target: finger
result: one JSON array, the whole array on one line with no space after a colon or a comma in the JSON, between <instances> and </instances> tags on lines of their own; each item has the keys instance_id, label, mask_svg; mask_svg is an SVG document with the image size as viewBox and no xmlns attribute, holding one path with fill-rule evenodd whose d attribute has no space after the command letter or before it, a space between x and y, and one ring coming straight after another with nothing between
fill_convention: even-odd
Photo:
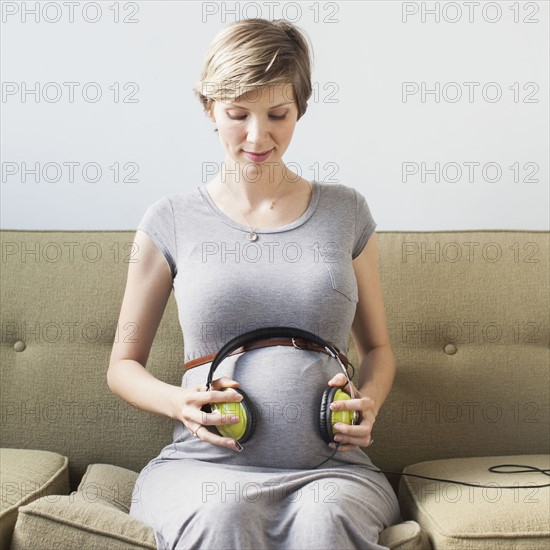
<instances>
[{"instance_id":1,"label":"finger","mask_svg":"<svg viewBox=\"0 0 550 550\"><path fill-rule=\"evenodd\" d=\"M328 384L332 386L343 386L346 382L347 384L347 379L344 373L342 372L337 374L336 374L333 378L329 380Z\"/></svg>"},{"instance_id":2,"label":"finger","mask_svg":"<svg viewBox=\"0 0 550 550\"><path fill-rule=\"evenodd\" d=\"M342 445L350 445L364 447L368 446L370 442L371 438L370 434L366 436L358 437L349 436L349 435L340 434L334 436L334 440Z\"/></svg>"},{"instance_id":3,"label":"finger","mask_svg":"<svg viewBox=\"0 0 550 550\"><path fill-rule=\"evenodd\" d=\"M219 378L212 381L212 389L216 389L228 387L234 387L239 386L240 383L234 380L227 376L223 376Z\"/></svg>"},{"instance_id":4,"label":"finger","mask_svg":"<svg viewBox=\"0 0 550 550\"><path fill-rule=\"evenodd\" d=\"M216 411L209 413L200 409L197 416L193 415L192 416L191 420L195 421L198 425L212 426L228 424L237 424L240 420L239 416L233 413L223 413Z\"/></svg>"},{"instance_id":5,"label":"finger","mask_svg":"<svg viewBox=\"0 0 550 550\"><path fill-rule=\"evenodd\" d=\"M371 434L365 437L354 437L348 436L341 434L336 434L334 437L336 443L339 443L339 450L347 451L361 447L365 448L366 447L370 446L374 439ZM331 443L328 445L332 448L335 448L335 443Z\"/></svg>"},{"instance_id":6,"label":"finger","mask_svg":"<svg viewBox=\"0 0 550 550\"><path fill-rule=\"evenodd\" d=\"M336 432L333 439L341 444L355 445L364 447L368 445L372 437L372 426L367 424L368 423L357 425L349 425L339 422L333 425Z\"/></svg>"},{"instance_id":7,"label":"finger","mask_svg":"<svg viewBox=\"0 0 550 550\"><path fill-rule=\"evenodd\" d=\"M195 429L195 437L203 441L235 450L238 451L238 446L236 441L231 438L223 437L212 432L204 426L197 424L197 427Z\"/></svg>"},{"instance_id":8,"label":"finger","mask_svg":"<svg viewBox=\"0 0 550 550\"><path fill-rule=\"evenodd\" d=\"M353 400L359 398L359 392L354 384L348 380L344 373L339 373L329 381L329 385L334 386L341 387L343 391L352 397Z\"/></svg>"},{"instance_id":9,"label":"finger","mask_svg":"<svg viewBox=\"0 0 550 550\"><path fill-rule=\"evenodd\" d=\"M241 400L242 396L238 394L229 396L229 392L218 391L214 393L223 395L221 399L209 399L201 397L195 400L192 407L187 408L184 417L185 420L190 421L199 425L208 425L210 426L224 424L234 424L239 422L243 412L242 408L238 404ZM214 402L218 405L213 411L210 407ZM224 405L219 406L220 402ZM206 394L210 392L203 392Z\"/></svg>"},{"instance_id":10,"label":"finger","mask_svg":"<svg viewBox=\"0 0 550 550\"><path fill-rule=\"evenodd\" d=\"M235 391L231 391L231 387L229 391L219 390L213 390L197 392L195 396L194 395L196 402L202 406L209 403L239 402L243 400L243 395Z\"/></svg>"},{"instance_id":11,"label":"finger","mask_svg":"<svg viewBox=\"0 0 550 550\"><path fill-rule=\"evenodd\" d=\"M357 425L350 425L339 422L333 425L335 430L334 439L335 441L341 444L346 444L363 447L368 446L372 437L372 426L366 423Z\"/></svg>"},{"instance_id":12,"label":"finger","mask_svg":"<svg viewBox=\"0 0 550 550\"><path fill-rule=\"evenodd\" d=\"M375 422L375 417L368 410L364 417L362 415L362 411L355 411L359 413L359 421L352 424L348 424L340 420L340 421L335 423L334 426L337 431L348 434L354 434L358 428L362 430L362 433L366 428L369 432L373 430L372 429Z\"/></svg>"},{"instance_id":13,"label":"finger","mask_svg":"<svg viewBox=\"0 0 550 550\"><path fill-rule=\"evenodd\" d=\"M357 445L340 444L337 449L337 451L340 452L348 452L359 448L361 448ZM335 443L331 443L330 442L329 447L333 449L336 449Z\"/></svg>"},{"instance_id":14,"label":"finger","mask_svg":"<svg viewBox=\"0 0 550 550\"><path fill-rule=\"evenodd\" d=\"M363 397L351 398L352 399L333 401L330 406L332 411L352 410L356 410L362 413L362 417L368 415L374 417L374 415L371 410L374 405L374 401L370 397L364 396Z\"/></svg>"}]
</instances>

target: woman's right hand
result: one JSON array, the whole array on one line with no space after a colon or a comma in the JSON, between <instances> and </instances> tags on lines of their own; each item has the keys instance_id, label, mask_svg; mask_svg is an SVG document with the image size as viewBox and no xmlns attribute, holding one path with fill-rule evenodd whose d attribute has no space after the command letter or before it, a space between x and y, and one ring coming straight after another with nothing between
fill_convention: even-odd
<instances>
[{"instance_id":1,"label":"woman's right hand","mask_svg":"<svg viewBox=\"0 0 550 550\"><path fill-rule=\"evenodd\" d=\"M211 390L206 391L206 384L198 385L192 388L177 388L172 397L173 406L175 413L174 418L182 422L190 432L203 441L229 448L239 452L239 447L234 439L215 434L205 427L224 424L233 424L239 422L239 417L235 415L216 413L208 413L200 409L205 405L216 402L240 402L244 396L236 392L230 391L220 391L224 388L233 388L238 387L239 383L225 376L213 381L211 385Z\"/></svg>"}]
</instances>

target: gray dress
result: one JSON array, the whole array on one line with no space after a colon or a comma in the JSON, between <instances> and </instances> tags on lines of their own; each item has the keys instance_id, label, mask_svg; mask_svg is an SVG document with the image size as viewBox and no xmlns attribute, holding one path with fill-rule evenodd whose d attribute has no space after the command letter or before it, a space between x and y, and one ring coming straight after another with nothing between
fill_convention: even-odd
<instances>
[{"instance_id":1,"label":"gray dress","mask_svg":"<svg viewBox=\"0 0 550 550\"><path fill-rule=\"evenodd\" d=\"M378 534L386 527L402 521L396 495L384 475L364 468L377 468L363 451L337 452L331 460L314 469L334 452L318 435L319 401L329 379L342 370L335 359L323 353L273 345L226 358L215 372L214 379L226 375L236 380L254 403L257 417L256 431L240 453L194 438L182 422L174 422L173 439L141 471L135 486L130 515L152 526L159 549L189 548L380 549ZM226 216L212 200L204 185L190 192L166 196L148 207L137 228L148 234L164 254L174 278L173 285L184 341L184 362L216 351L234 336L262 327L279 325L300 327L336 344L344 353L348 353L348 339L358 300L358 291L352 261L363 249L376 226L364 196L349 186L312 181L312 198L306 211L296 220L282 227L257 229L258 239L252 243L245 238L249 228ZM206 383L210 362L187 371L182 377L182 388Z\"/></svg>"}]
</instances>

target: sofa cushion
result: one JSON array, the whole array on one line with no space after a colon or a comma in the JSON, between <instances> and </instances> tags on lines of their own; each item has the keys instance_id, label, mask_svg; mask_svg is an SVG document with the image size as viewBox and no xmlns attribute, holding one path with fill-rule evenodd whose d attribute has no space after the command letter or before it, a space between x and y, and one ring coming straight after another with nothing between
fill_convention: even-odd
<instances>
[{"instance_id":1,"label":"sofa cushion","mask_svg":"<svg viewBox=\"0 0 550 550\"><path fill-rule=\"evenodd\" d=\"M86 497L88 501L100 501L111 505L124 512L129 513L132 495L135 484L138 477L138 473L128 469L108 464L91 464L87 468L85 473L78 487L78 491L83 493Z\"/></svg>"},{"instance_id":2,"label":"sofa cushion","mask_svg":"<svg viewBox=\"0 0 550 550\"><path fill-rule=\"evenodd\" d=\"M9 548L13 530L17 519L19 507L46 495L61 494L68 494L69 490L68 459L56 453L47 451L7 448L1 448L0 453L0 483L2 495L0 506L0 548L4 550Z\"/></svg>"},{"instance_id":3,"label":"sofa cushion","mask_svg":"<svg viewBox=\"0 0 550 550\"><path fill-rule=\"evenodd\" d=\"M392 550L430 550L431 546L427 534L417 522L409 520L389 527L385 529L380 533L378 544L386 546Z\"/></svg>"},{"instance_id":4,"label":"sofa cushion","mask_svg":"<svg viewBox=\"0 0 550 550\"><path fill-rule=\"evenodd\" d=\"M131 470L108 464L94 464L88 466L77 490L66 497L60 497L55 500L36 501L33 506L22 507L14 532L12 550L19 549L33 548L40 542L42 548L74 548L81 547L101 550L105 548L117 550L143 548L157 549L153 531L149 526L128 515L133 489L139 474Z\"/></svg>"},{"instance_id":5,"label":"sofa cushion","mask_svg":"<svg viewBox=\"0 0 550 550\"><path fill-rule=\"evenodd\" d=\"M478 550L483 548L525 550L550 547L550 527L548 519L550 504L550 488L504 489L503 486L526 485L543 485L548 483L548 477L541 473L524 473L509 475L489 472L487 468L500 464L530 465L547 470L550 465L550 455L514 455L448 459L421 462L404 468L404 473L489 485L489 488L472 487L449 482L428 480L404 476L399 487L399 499L403 517L417 521L427 533L434 548Z\"/></svg>"},{"instance_id":6,"label":"sofa cushion","mask_svg":"<svg viewBox=\"0 0 550 550\"><path fill-rule=\"evenodd\" d=\"M13 534L11 550L25 550L37 548L44 550L58 550L82 548L89 550L129 550L141 549L156 550L156 543L152 529L119 509L102 501L89 501L85 493L76 491L69 495L39 499L30 504L20 508L19 515Z\"/></svg>"}]
</instances>

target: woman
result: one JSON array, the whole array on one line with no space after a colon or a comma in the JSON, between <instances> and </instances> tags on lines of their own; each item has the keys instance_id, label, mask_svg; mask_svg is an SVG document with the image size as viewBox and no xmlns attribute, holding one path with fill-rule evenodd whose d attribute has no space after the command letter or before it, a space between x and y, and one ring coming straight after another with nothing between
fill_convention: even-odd
<instances>
[{"instance_id":1,"label":"woman","mask_svg":"<svg viewBox=\"0 0 550 550\"><path fill-rule=\"evenodd\" d=\"M249 19L230 24L215 37L206 56L202 76L195 91L215 126L226 156L218 176L193 191L162 198L146 209L135 235L140 261L131 264L118 327L139 325L139 340L120 338L113 348L108 375L109 386L120 398L150 412L174 418L173 440L140 472L129 514L153 527L158 548L384 548L376 543L381 529L401 521L396 495L383 475L364 467L375 468L362 449L372 442L372 426L393 382L396 367L388 339L377 268L375 225L364 196L345 184L324 185L305 179L287 168L282 159L311 94L310 50L302 32L284 20ZM331 407L356 411L360 421L356 425L336 424L338 445L329 445L318 435L319 397L328 386L345 386L346 378L335 359L324 353L287 346L269 346L230 356L220 363L210 392L205 384L211 361L186 370L180 388L157 380L144 368L156 330L173 287L184 337L185 363L217 351L229 340L252 329L273 326L293 326L312 332L347 352L350 330L360 359L360 380L354 397ZM257 408L257 426L252 439L240 448L232 438L220 435L215 426L235 422L235 415L206 413L201 408L213 402L240 401L241 395L223 388L244 389Z\"/></svg>"}]
</instances>

